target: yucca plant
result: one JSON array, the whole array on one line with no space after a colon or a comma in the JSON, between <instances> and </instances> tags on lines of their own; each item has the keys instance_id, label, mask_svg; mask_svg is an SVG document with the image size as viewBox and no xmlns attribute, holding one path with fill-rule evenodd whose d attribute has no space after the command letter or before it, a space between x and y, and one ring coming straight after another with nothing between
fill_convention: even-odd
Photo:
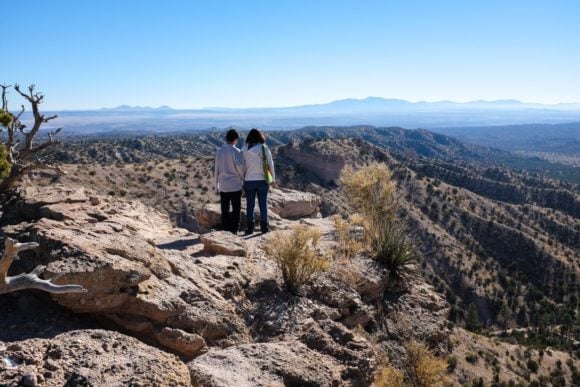
<instances>
[{"instance_id":1,"label":"yucca plant","mask_svg":"<svg viewBox=\"0 0 580 387\"><path fill-rule=\"evenodd\" d=\"M390 279L397 281L401 280L405 274L411 274L416 272L420 258L420 254L416 246L409 236L405 226L393 222L383 224L381 232L376 242L376 254L375 259L380 263L388 270Z\"/></svg>"}]
</instances>

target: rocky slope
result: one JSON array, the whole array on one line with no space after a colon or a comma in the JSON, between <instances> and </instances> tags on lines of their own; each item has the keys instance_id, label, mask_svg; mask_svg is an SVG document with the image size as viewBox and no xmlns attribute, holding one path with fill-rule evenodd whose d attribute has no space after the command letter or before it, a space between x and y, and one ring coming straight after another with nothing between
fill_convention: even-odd
<instances>
[{"instance_id":1,"label":"rocky slope","mask_svg":"<svg viewBox=\"0 0 580 387\"><path fill-rule=\"evenodd\" d=\"M540 314L547 313L546 306L541 312L541 303L546 302L555 307L559 305L562 311L576 308L580 270L578 209L580 209L580 198L574 190L550 180L544 181L526 174L494 167L487 168L429 159L416 155L405 155L379 148L360 140L343 139L291 143L278 149L279 175L285 185L321 194L323 213L346 212L343 199L335 184L336 172L308 168L309 165L360 164L371 161L386 162L393 171L399 186L401 211L408 220L425 255L425 270L430 278L458 309L465 309L471 303L476 303L482 322L497 323L503 302L509 307L508 325L525 324ZM461 321L464 317L456 315L456 320Z\"/></svg>"},{"instance_id":2,"label":"rocky slope","mask_svg":"<svg viewBox=\"0 0 580 387\"><path fill-rule=\"evenodd\" d=\"M380 269L362 256L349 263L350 278L344 277L345 264L338 262L301 296L293 296L284 289L277 267L263 252L264 237L242 238L215 232L202 236L172 226L167 216L140 203L98 195L83 189L54 185L25 187L4 209L2 233L19 239L37 241L41 246L36 253L23 256L12 270L25 271L40 263L47 265L47 275L62 274L58 283L77 283L89 290L86 294L40 296L45 300L36 304L38 314L57 309L55 321L47 320L48 335L41 335L34 320L28 331L17 327L1 338L0 353L4 360L0 374L0 383L60 385L72 381L103 385L124 385L129 384L226 386L235 380L238 385L369 385L379 364L378 356L382 347L403 350L404 342L395 330L385 336L380 346L356 330L382 332L380 327L388 321L379 311L388 306L409 317L422 337L441 350L446 348L446 323L447 303L422 281L416 281L409 291L382 305L385 283ZM295 219L316 214L318 199L310 194L280 190L272 212ZM284 220L281 216L279 228L287 228L297 221L323 227L327 246L333 245L332 221L326 219ZM22 299L23 295L10 295L3 300L16 315L30 313L30 309ZM70 319L67 310L85 319L76 323L65 323L60 331L50 327Z\"/></svg>"}]
</instances>

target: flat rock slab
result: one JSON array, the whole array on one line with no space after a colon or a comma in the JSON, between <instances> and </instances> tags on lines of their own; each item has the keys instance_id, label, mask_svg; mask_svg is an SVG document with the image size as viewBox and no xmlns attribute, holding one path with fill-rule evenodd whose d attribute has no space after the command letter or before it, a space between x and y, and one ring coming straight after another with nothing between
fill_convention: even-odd
<instances>
[{"instance_id":1,"label":"flat rock slab","mask_svg":"<svg viewBox=\"0 0 580 387\"><path fill-rule=\"evenodd\" d=\"M213 350L188 363L193 386L216 387L227 386L246 387L299 386L336 386L341 384L340 367L329 357L311 350L299 341L286 342L264 343L242 345L221 350Z\"/></svg>"},{"instance_id":2,"label":"flat rock slab","mask_svg":"<svg viewBox=\"0 0 580 387\"><path fill-rule=\"evenodd\" d=\"M220 254L234 256L247 256L247 247L246 243L242 238L227 231L215 231L200 236L200 239L204 246L204 251L216 254Z\"/></svg>"}]
</instances>

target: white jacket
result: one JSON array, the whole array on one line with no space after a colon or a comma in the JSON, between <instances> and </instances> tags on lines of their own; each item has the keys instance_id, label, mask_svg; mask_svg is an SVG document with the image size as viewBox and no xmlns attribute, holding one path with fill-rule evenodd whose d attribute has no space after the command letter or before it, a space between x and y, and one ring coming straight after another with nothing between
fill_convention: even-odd
<instances>
[{"instance_id":1,"label":"white jacket","mask_svg":"<svg viewBox=\"0 0 580 387\"><path fill-rule=\"evenodd\" d=\"M266 158L274 181L275 179L275 175L274 164L270 150L266 145L258 144L248 149L246 144L242 150L245 163L245 181L255 181L266 180L264 171L262 147L265 147Z\"/></svg>"},{"instance_id":2,"label":"white jacket","mask_svg":"<svg viewBox=\"0 0 580 387\"><path fill-rule=\"evenodd\" d=\"M216 151L215 160L215 185L216 191L223 192L234 192L239 191L242 189L244 177L244 161L240 150L232 144L224 144Z\"/></svg>"}]
</instances>

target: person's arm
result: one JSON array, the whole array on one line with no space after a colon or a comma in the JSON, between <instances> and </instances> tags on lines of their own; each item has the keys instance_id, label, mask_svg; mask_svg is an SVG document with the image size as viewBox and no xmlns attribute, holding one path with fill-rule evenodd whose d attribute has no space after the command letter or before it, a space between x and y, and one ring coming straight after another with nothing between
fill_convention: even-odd
<instances>
[{"instance_id":1,"label":"person's arm","mask_svg":"<svg viewBox=\"0 0 580 387\"><path fill-rule=\"evenodd\" d=\"M266 155L269 168L272 175L273 181L276 181L275 174L274 164L271 152L269 148L270 147L266 147Z\"/></svg>"},{"instance_id":2,"label":"person's arm","mask_svg":"<svg viewBox=\"0 0 580 387\"><path fill-rule=\"evenodd\" d=\"M219 151L216 151L215 157L214 159L214 163L215 191L218 192L219 192L219 161L218 159Z\"/></svg>"},{"instance_id":3,"label":"person's arm","mask_svg":"<svg viewBox=\"0 0 580 387\"><path fill-rule=\"evenodd\" d=\"M245 178L245 159L242 151L238 151L235 155L235 167L238 174L241 179L244 180Z\"/></svg>"}]
</instances>

